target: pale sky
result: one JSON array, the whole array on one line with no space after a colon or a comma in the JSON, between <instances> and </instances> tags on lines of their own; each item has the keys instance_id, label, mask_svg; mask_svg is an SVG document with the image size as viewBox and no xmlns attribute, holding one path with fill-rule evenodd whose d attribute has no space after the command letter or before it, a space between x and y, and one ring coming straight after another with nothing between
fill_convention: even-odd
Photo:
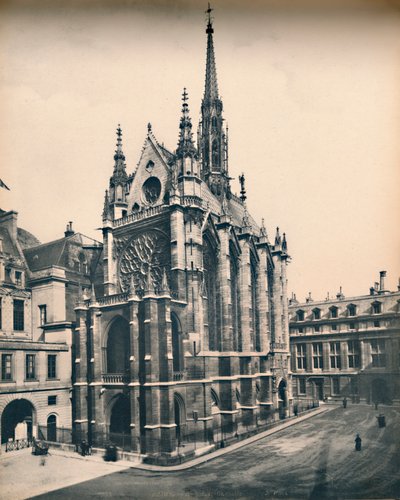
<instances>
[{"instance_id":1,"label":"pale sky","mask_svg":"<svg viewBox=\"0 0 400 500\"><path fill-rule=\"evenodd\" d=\"M224 116L229 126L229 153L233 190L239 192L237 176L245 172L249 210L258 222L264 217L271 241L277 225L286 232L292 261L288 268L289 288L302 301L310 290L316 300L337 292L341 284L346 296L368 293L380 270L388 270L387 286L395 291L400 273L400 9L397 1L317 2L318 8L305 1L294 2L272 1L247 2L215 1L214 38L219 88L224 104ZM60 1L44 3L12 0L1 5L0 18L1 177L12 191L1 190L1 208L18 210L20 226L34 233L43 243L61 237L68 221L74 221L74 229L99 240L104 191L112 174L116 124L121 123L128 173L135 169L150 121L157 139L172 151L176 147L181 104L180 95L184 86L188 89L192 121L197 128L204 83L206 42L204 13L206 2L193 1L167 2L88 2Z\"/></svg>"}]
</instances>

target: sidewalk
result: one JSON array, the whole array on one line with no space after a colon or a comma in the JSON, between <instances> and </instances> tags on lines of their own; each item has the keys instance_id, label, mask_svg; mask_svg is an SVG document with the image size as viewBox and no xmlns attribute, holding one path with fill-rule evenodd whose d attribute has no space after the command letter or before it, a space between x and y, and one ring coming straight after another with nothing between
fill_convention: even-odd
<instances>
[{"instance_id":1,"label":"sidewalk","mask_svg":"<svg viewBox=\"0 0 400 500\"><path fill-rule=\"evenodd\" d=\"M175 472L189 469L198 465L212 460L262 439L266 437L281 431L286 428L315 416L332 410L338 407L337 405L324 405L315 410L296 418L293 418L265 431L238 442L217 450L210 453L204 454L210 446L196 450L200 456L184 463L171 466L161 466L123 460L119 460L116 462L108 462L109 465L114 465L118 467L131 468L150 471L167 472ZM94 455L83 457L79 454L58 449L55 449L50 452L55 455L81 460L104 463L102 456L98 455Z\"/></svg>"}]
</instances>

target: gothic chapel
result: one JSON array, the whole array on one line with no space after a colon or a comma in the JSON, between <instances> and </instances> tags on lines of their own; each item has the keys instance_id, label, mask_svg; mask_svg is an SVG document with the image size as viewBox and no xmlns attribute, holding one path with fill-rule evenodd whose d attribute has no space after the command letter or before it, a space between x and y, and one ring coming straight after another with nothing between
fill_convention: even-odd
<instances>
[{"instance_id":1,"label":"gothic chapel","mask_svg":"<svg viewBox=\"0 0 400 500\"><path fill-rule=\"evenodd\" d=\"M172 153L157 141L150 125L136 170L131 174L127 173L122 143L122 131L118 126L114 168L105 197L103 215L103 283L94 283L90 297L81 294L76 309L77 320L74 338L74 431L94 445L112 441L127 450L139 453L149 462L170 463L201 448L215 447L242 434L261 430L272 421L287 416L292 402L289 351L286 267L288 258L286 239L277 232L274 243L269 242L264 224L259 227L247 211L243 175L240 199L231 192L228 165L228 141L223 119L223 104L218 90L213 38L214 29L208 9L205 87L196 144L194 140L186 90L184 89L177 150Z\"/></svg>"}]
</instances>

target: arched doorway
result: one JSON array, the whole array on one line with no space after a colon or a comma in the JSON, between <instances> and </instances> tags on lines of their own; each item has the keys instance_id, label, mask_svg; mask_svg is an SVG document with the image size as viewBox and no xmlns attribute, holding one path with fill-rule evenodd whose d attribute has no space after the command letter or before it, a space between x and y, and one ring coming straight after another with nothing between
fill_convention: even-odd
<instances>
[{"instance_id":1,"label":"arched doorway","mask_svg":"<svg viewBox=\"0 0 400 500\"><path fill-rule=\"evenodd\" d=\"M106 356L107 364L107 373L118 374L126 374L129 372L130 360L130 335L128 322L123 317L118 317L112 324L109 330L107 338L107 358Z\"/></svg>"},{"instance_id":2,"label":"arched doorway","mask_svg":"<svg viewBox=\"0 0 400 500\"><path fill-rule=\"evenodd\" d=\"M186 414L185 409L185 405L182 397L178 394L174 394L174 415L176 427L176 437L178 446L185 440Z\"/></svg>"},{"instance_id":3,"label":"arched doorway","mask_svg":"<svg viewBox=\"0 0 400 500\"><path fill-rule=\"evenodd\" d=\"M47 419L47 440L52 442L56 442L57 440L57 420L56 415L52 414Z\"/></svg>"},{"instance_id":4,"label":"arched doorway","mask_svg":"<svg viewBox=\"0 0 400 500\"><path fill-rule=\"evenodd\" d=\"M371 393L372 403L389 404L391 401L390 392L386 382L384 379L379 378L373 380L371 384Z\"/></svg>"},{"instance_id":5,"label":"arched doorway","mask_svg":"<svg viewBox=\"0 0 400 500\"><path fill-rule=\"evenodd\" d=\"M117 397L115 402L112 407L110 417L110 424L109 428L110 434L130 434L131 415L130 408L130 402L128 397L122 394Z\"/></svg>"},{"instance_id":6,"label":"arched doorway","mask_svg":"<svg viewBox=\"0 0 400 500\"><path fill-rule=\"evenodd\" d=\"M285 379L282 379L279 384L278 389L279 416L282 420L283 419L287 416L288 416L288 400L287 387L287 383Z\"/></svg>"},{"instance_id":7,"label":"arched doorway","mask_svg":"<svg viewBox=\"0 0 400 500\"><path fill-rule=\"evenodd\" d=\"M184 364L183 347L181 326L178 318L175 313L171 313L172 340L173 364L174 379L178 381L181 377L181 373L184 368Z\"/></svg>"},{"instance_id":8,"label":"arched doorway","mask_svg":"<svg viewBox=\"0 0 400 500\"><path fill-rule=\"evenodd\" d=\"M16 399L8 404L3 411L1 418L1 442L4 443L10 439L14 440L16 438L15 434L15 430L18 424L26 423L26 437L31 440L32 436L32 425L34 413L34 407L27 399Z\"/></svg>"}]
</instances>

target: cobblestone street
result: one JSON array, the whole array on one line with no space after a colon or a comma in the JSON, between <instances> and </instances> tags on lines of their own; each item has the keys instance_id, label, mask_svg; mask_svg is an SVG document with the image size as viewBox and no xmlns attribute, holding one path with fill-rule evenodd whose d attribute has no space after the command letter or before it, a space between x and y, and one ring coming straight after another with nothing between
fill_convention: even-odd
<instances>
[{"instance_id":1,"label":"cobblestone street","mask_svg":"<svg viewBox=\"0 0 400 500\"><path fill-rule=\"evenodd\" d=\"M250 498L337 499L396 498L400 497L400 413L399 408L381 407L378 412L368 405L350 406L345 410L340 407L321 415L316 416L250 445L188 470L176 472L152 472L134 469L122 469L110 474L41 496L40 498L125 498L141 499L146 498ZM375 416L382 411L387 419L387 427L379 430ZM357 432L362 438L362 452L354 452L354 439Z\"/></svg>"}]
</instances>

